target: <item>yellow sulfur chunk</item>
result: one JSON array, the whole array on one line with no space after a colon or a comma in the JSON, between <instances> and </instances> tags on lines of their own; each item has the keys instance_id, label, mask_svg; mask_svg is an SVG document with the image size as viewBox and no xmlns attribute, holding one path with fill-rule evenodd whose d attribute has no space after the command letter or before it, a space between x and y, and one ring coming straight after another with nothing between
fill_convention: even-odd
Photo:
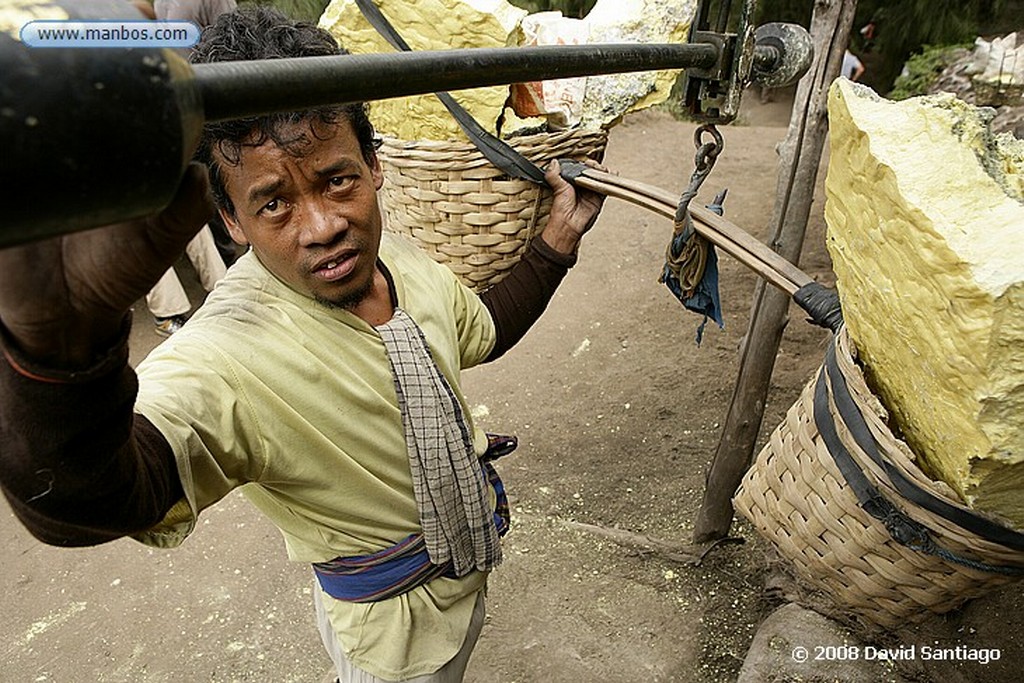
<instances>
[{"instance_id":1,"label":"yellow sulfur chunk","mask_svg":"<svg viewBox=\"0 0 1024 683\"><path fill-rule=\"evenodd\" d=\"M923 97L896 103L882 99L869 89L841 78L831 87L829 103L831 154L826 185L828 238L846 323L871 381L926 472L950 485L974 509L994 515L1017 529L1024 526L1024 142L992 135L981 111L949 95Z\"/></svg>"},{"instance_id":2,"label":"yellow sulfur chunk","mask_svg":"<svg viewBox=\"0 0 1024 683\"><path fill-rule=\"evenodd\" d=\"M505 47L509 36L527 12L500 0L376 0L376 4L413 50L430 50L490 47ZM460 128L438 99L433 94L371 102L371 118L379 133L407 140L466 140ZM333 0L320 19L319 25L330 32L346 49L355 54L389 52L395 51L363 17L353 0ZM508 85L453 92L452 96L486 129L495 132L495 124L509 95Z\"/></svg>"},{"instance_id":3,"label":"yellow sulfur chunk","mask_svg":"<svg viewBox=\"0 0 1024 683\"><path fill-rule=\"evenodd\" d=\"M585 19L590 24L590 43L686 43L697 5L696 0L598 0ZM677 70L668 70L588 77L582 115L584 126L592 128L609 125L625 113L642 109L666 101L676 80L681 72Z\"/></svg>"}]
</instances>

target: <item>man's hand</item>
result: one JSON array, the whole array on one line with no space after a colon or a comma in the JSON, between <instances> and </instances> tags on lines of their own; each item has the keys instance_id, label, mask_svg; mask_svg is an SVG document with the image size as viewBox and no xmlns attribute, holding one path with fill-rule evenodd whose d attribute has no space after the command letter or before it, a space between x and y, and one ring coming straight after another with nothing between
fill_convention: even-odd
<instances>
[{"instance_id":1,"label":"man's hand","mask_svg":"<svg viewBox=\"0 0 1024 683\"><path fill-rule=\"evenodd\" d=\"M32 360L56 369L79 369L89 366L116 338L128 309L154 285L213 213L205 167L193 163L187 170L170 205L159 213L145 218L0 250L0 320L15 344Z\"/></svg>"},{"instance_id":2,"label":"man's hand","mask_svg":"<svg viewBox=\"0 0 1024 683\"><path fill-rule=\"evenodd\" d=\"M604 195L575 187L561 177L558 161L554 159L546 170L545 177L554 192L553 203L548 222L541 236L548 245L560 253L569 254L575 253L581 238L593 225L596 220L605 199Z\"/></svg>"}]
</instances>

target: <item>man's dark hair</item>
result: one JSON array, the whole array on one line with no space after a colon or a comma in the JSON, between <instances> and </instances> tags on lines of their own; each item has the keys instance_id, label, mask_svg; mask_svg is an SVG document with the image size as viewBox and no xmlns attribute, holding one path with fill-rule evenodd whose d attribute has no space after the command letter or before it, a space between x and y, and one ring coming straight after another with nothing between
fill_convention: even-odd
<instances>
[{"instance_id":1,"label":"man's dark hair","mask_svg":"<svg viewBox=\"0 0 1024 683\"><path fill-rule=\"evenodd\" d=\"M298 111L210 123L205 125L195 158L209 167L212 190L217 203L233 215L235 208L226 193L220 168L214 156L214 150L229 164L238 164L243 146L259 146L269 140L290 153L301 155L311 142L310 136L317 137L317 123L332 125L346 118L353 128L363 156L368 163L373 163L377 146L376 137L364 103L349 103ZM215 23L203 31L201 38L189 58L194 63L203 63L349 54L329 33L311 23L296 21L267 6L255 5L220 15ZM293 123L309 122L309 131L295 136Z\"/></svg>"}]
</instances>

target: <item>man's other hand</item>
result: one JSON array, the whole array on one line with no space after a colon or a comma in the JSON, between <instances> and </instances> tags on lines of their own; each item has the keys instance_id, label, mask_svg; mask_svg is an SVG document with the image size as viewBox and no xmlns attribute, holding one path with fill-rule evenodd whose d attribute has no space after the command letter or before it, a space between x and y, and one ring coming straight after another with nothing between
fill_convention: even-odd
<instances>
[{"instance_id":1,"label":"man's other hand","mask_svg":"<svg viewBox=\"0 0 1024 683\"><path fill-rule=\"evenodd\" d=\"M545 177L554 192L553 203L548 222L542 234L544 241L556 251L566 254L575 253L581 238L595 223L603 204L605 197L601 194L575 187L561 177L558 160L553 160L545 171ZM605 170L594 162L589 162L588 166Z\"/></svg>"}]
</instances>

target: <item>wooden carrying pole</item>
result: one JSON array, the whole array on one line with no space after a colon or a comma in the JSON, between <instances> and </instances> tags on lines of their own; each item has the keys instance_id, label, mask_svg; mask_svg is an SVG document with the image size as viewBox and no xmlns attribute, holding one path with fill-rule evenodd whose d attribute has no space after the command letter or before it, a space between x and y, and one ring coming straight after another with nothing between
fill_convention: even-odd
<instances>
[{"instance_id":1,"label":"wooden carrying pole","mask_svg":"<svg viewBox=\"0 0 1024 683\"><path fill-rule=\"evenodd\" d=\"M827 95L829 86L839 74L856 9L856 0L815 0L810 32L814 45L814 59L811 69L798 84L788 134L781 147L776 197L772 218L771 247L787 260L798 266L827 129ZM740 356L740 370L717 449L707 476L704 497L696 521L693 539L696 544L721 539L729 533L734 513L732 498L749 466L761 424L775 360L786 323L790 299L784 292L765 286L764 281L757 281L751 319Z\"/></svg>"}]
</instances>

